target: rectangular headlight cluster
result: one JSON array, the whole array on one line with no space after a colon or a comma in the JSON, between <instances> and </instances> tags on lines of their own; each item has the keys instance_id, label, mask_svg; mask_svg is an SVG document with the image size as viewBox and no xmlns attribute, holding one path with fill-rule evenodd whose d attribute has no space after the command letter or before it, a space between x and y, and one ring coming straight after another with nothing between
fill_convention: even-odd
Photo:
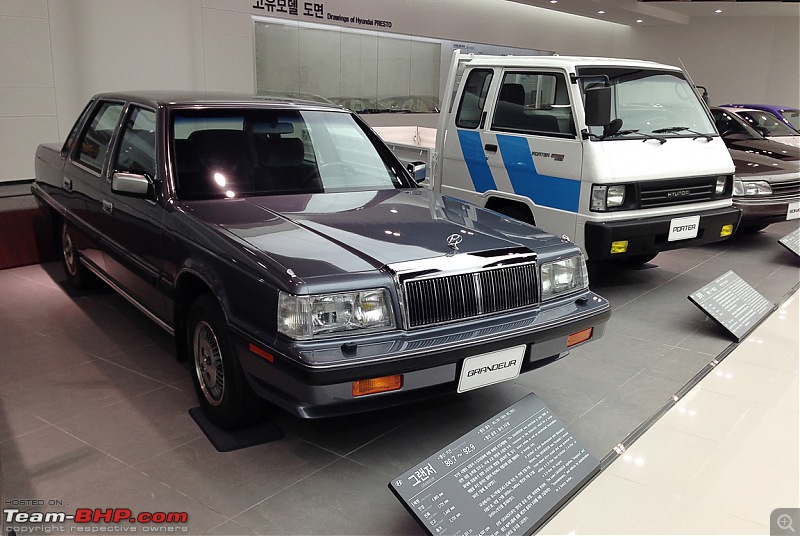
<instances>
[{"instance_id":1,"label":"rectangular headlight cluster","mask_svg":"<svg viewBox=\"0 0 800 536\"><path fill-rule=\"evenodd\" d=\"M765 181L748 181L742 180L737 177L734 180L734 185L733 194L736 196L747 196L770 195L772 194L772 189L770 184Z\"/></svg>"},{"instance_id":2,"label":"rectangular headlight cluster","mask_svg":"<svg viewBox=\"0 0 800 536\"><path fill-rule=\"evenodd\" d=\"M607 210L621 207L625 204L626 198L626 185L593 185L591 196L591 210L596 211L607 211Z\"/></svg>"},{"instance_id":3,"label":"rectangular headlight cluster","mask_svg":"<svg viewBox=\"0 0 800 536\"><path fill-rule=\"evenodd\" d=\"M581 255L561 260L541 264L541 269L542 301L565 294L588 288L588 273L585 261L583 256Z\"/></svg>"},{"instance_id":4,"label":"rectangular headlight cluster","mask_svg":"<svg viewBox=\"0 0 800 536\"><path fill-rule=\"evenodd\" d=\"M298 296L280 292L278 303L278 331L290 338L300 340L312 339L316 337L340 335L356 331L370 332L394 329L395 323L389 295L387 289L372 289L352 292L305 296Z\"/></svg>"}]
</instances>

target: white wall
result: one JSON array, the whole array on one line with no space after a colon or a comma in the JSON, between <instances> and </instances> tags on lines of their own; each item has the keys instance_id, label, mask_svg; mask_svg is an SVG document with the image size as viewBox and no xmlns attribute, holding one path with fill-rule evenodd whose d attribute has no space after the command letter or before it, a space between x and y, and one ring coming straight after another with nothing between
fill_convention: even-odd
<instances>
[{"instance_id":1,"label":"white wall","mask_svg":"<svg viewBox=\"0 0 800 536\"><path fill-rule=\"evenodd\" d=\"M767 103L799 107L800 100L800 17L731 17L723 19L712 17L693 18L689 25L638 28L631 34L623 47L615 50L615 55L624 56L632 50L639 57L676 65L682 61L695 83L709 88L711 104L740 103Z\"/></svg>"},{"instance_id":2,"label":"white wall","mask_svg":"<svg viewBox=\"0 0 800 536\"><path fill-rule=\"evenodd\" d=\"M253 16L280 16L253 7L259 0L1 0L0 5L0 181L31 178L36 143L63 140L89 96L100 91L123 89L221 89L249 92L254 91ZM563 14L503 0L318 0L328 13L389 20L392 32L427 37L548 50L562 54L605 55L654 59L675 65L680 56L697 82L709 86L713 101L746 100L798 105L798 91L798 18L763 20L764 29L755 34L748 19L705 20L685 26L631 27ZM313 21L300 15L285 18Z\"/></svg>"}]
</instances>

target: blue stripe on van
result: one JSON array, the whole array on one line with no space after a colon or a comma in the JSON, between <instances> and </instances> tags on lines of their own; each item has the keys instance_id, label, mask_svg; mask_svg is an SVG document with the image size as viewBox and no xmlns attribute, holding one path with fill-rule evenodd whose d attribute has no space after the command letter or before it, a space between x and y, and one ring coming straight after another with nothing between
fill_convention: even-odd
<instances>
[{"instance_id":1,"label":"blue stripe on van","mask_svg":"<svg viewBox=\"0 0 800 536\"><path fill-rule=\"evenodd\" d=\"M580 181L538 174L535 166L527 138L520 136L501 135L497 134L497 140L503 161L515 193L531 198L537 205L550 207L577 213L579 207Z\"/></svg>"},{"instance_id":2,"label":"blue stripe on van","mask_svg":"<svg viewBox=\"0 0 800 536\"><path fill-rule=\"evenodd\" d=\"M486 159L486 155L483 148L480 133L476 131L472 131L457 129L460 144L464 160L466 164L476 192L482 193L488 190L497 188L490 169Z\"/></svg>"}]
</instances>

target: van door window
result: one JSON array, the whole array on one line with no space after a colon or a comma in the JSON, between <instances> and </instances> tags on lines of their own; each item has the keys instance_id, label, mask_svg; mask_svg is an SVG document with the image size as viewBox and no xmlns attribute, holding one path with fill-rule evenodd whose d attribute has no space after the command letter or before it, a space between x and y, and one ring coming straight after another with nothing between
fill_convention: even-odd
<instances>
[{"instance_id":1,"label":"van door window","mask_svg":"<svg viewBox=\"0 0 800 536\"><path fill-rule=\"evenodd\" d=\"M553 73L519 72L506 72L503 78L493 118L492 126L493 130L571 138L575 136L575 129L566 80L564 75Z\"/></svg>"},{"instance_id":2,"label":"van door window","mask_svg":"<svg viewBox=\"0 0 800 536\"><path fill-rule=\"evenodd\" d=\"M492 79L493 71L489 69L477 69L471 71L468 76L459 106L456 118L456 126L462 128L468 128L473 129L478 127L479 125L489 87Z\"/></svg>"}]
</instances>

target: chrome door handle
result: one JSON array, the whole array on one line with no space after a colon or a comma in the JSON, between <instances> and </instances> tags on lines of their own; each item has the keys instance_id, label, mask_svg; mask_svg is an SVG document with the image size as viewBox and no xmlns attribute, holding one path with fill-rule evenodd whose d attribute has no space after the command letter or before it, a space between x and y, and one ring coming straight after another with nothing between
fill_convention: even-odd
<instances>
[{"instance_id":1,"label":"chrome door handle","mask_svg":"<svg viewBox=\"0 0 800 536\"><path fill-rule=\"evenodd\" d=\"M64 177L62 182L63 186L64 189L68 191L72 191L73 187L73 183L72 179L68 177Z\"/></svg>"},{"instance_id":2,"label":"chrome door handle","mask_svg":"<svg viewBox=\"0 0 800 536\"><path fill-rule=\"evenodd\" d=\"M104 199L103 201L102 199L102 207L104 211L110 214L112 214L113 210L113 203L109 201Z\"/></svg>"}]
</instances>

